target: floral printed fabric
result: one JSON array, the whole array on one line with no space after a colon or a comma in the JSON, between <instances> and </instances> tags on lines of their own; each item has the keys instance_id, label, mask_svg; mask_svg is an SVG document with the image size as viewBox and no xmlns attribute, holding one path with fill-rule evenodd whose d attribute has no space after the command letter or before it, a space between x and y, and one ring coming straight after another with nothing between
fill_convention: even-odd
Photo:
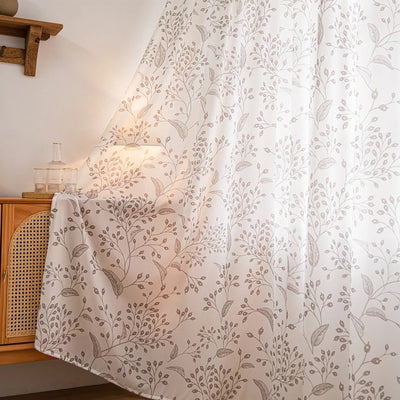
<instances>
[{"instance_id":1,"label":"floral printed fabric","mask_svg":"<svg viewBox=\"0 0 400 400\"><path fill-rule=\"evenodd\" d=\"M400 91L400 1L392 0L169 0L130 89L100 142L80 172L81 195L57 194L53 203L50 243L39 312L36 349L80 366L143 396L154 399L201 400L312 400L353 400L398 399L400 391L400 156L399 147Z\"/></svg>"}]
</instances>

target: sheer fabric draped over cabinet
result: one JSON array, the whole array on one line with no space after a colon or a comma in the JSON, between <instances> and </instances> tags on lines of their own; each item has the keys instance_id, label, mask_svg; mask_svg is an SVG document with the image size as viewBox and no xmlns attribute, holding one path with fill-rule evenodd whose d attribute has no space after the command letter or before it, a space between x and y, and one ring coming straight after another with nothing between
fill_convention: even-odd
<instances>
[{"instance_id":1,"label":"sheer fabric draped over cabinet","mask_svg":"<svg viewBox=\"0 0 400 400\"><path fill-rule=\"evenodd\" d=\"M400 265L400 127L400 1L390 0L168 0L157 29L121 105L80 172L81 195L58 194L53 201L51 236L38 319L36 348L105 377L123 387L153 399L248 400L352 400L399 399L400 387Z\"/></svg>"}]
</instances>

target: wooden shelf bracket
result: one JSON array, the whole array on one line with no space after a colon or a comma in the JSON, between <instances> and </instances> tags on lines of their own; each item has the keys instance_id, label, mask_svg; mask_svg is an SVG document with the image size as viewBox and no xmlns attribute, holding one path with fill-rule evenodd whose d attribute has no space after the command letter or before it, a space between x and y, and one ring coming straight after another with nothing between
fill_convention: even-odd
<instances>
[{"instance_id":1,"label":"wooden shelf bracket","mask_svg":"<svg viewBox=\"0 0 400 400\"><path fill-rule=\"evenodd\" d=\"M55 36L62 30L63 26L62 24L51 23L42 21L31 20L5 16L0 15L0 35L5 35L25 38L25 49L3 46L0 47L0 62L4 62L24 65L24 74L28 76L35 76L39 46L41 40L48 40L51 36Z\"/></svg>"}]
</instances>

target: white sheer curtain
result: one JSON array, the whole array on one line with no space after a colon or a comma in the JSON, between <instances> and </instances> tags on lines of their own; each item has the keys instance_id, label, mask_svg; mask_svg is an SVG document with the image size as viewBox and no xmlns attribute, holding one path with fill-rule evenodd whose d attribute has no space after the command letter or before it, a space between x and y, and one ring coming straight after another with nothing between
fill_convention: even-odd
<instances>
[{"instance_id":1,"label":"white sheer curtain","mask_svg":"<svg viewBox=\"0 0 400 400\"><path fill-rule=\"evenodd\" d=\"M400 1L390 0L170 0L130 88L100 142L80 172L81 195L60 194L54 199L51 237L38 322L36 349L94 372L130 390L152 399L333 400L397 399L400 392L400 309L400 169L399 134Z\"/></svg>"}]
</instances>

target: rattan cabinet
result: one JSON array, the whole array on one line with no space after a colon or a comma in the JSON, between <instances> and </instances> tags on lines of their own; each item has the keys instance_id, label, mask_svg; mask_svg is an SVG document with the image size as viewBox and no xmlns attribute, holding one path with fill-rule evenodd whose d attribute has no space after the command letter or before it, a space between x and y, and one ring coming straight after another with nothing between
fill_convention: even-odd
<instances>
[{"instance_id":1,"label":"rattan cabinet","mask_svg":"<svg viewBox=\"0 0 400 400\"><path fill-rule=\"evenodd\" d=\"M0 252L1 256L0 295L0 365L7 364L42 360L50 358L33 349L37 311L40 299L40 291L48 241L49 217L51 204L51 200L24 199L10 198L0 198L1 238Z\"/></svg>"}]
</instances>

